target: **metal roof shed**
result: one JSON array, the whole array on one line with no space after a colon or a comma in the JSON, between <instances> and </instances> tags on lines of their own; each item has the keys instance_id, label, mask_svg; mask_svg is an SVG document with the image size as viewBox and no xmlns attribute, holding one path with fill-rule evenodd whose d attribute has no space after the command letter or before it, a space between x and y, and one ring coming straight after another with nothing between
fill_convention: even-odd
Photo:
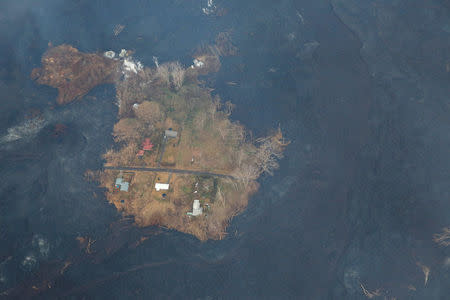
<instances>
[{"instance_id":1,"label":"metal roof shed","mask_svg":"<svg viewBox=\"0 0 450 300\"><path fill-rule=\"evenodd\" d=\"M165 130L165 137L172 138L176 138L178 134L177 131L169 130Z\"/></svg>"},{"instance_id":2,"label":"metal roof shed","mask_svg":"<svg viewBox=\"0 0 450 300\"><path fill-rule=\"evenodd\" d=\"M120 191L123 191L128 192L129 187L129 183L127 182L122 182L120 189Z\"/></svg>"},{"instance_id":3,"label":"metal roof shed","mask_svg":"<svg viewBox=\"0 0 450 300\"><path fill-rule=\"evenodd\" d=\"M194 199L193 205L193 209L192 214L193 216L197 216L202 214L202 208L200 206L200 201L196 199L195 201Z\"/></svg>"},{"instance_id":4,"label":"metal roof shed","mask_svg":"<svg viewBox=\"0 0 450 300\"><path fill-rule=\"evenodd\" d=\"M123 181L124 180L120 177L116 179L115 184L116 187L119 188Z\"/></svg>"},{"instance_id":5,"label":"metal roof shed","mask_svg":"<svg viewBox=\"0 0 450 300\"><path fill-rule=\"evenodd\" d=\"M168 190L169 188L169 184L160 183L156 183L155 186L156 191L164 190Z\"/></svg>"}]
</instances>

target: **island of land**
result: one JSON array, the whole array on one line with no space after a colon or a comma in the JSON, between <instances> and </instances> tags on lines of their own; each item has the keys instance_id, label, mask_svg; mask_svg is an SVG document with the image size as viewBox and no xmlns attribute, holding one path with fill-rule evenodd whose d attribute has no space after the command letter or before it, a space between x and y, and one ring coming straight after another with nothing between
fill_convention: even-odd
<instances>
[{"instance_id":1,"label":"island of land","mask_svg":"<svg viewBox=\"0 0 450 300\"><path fill-rule=\"evenodd\" d=\"M157 225L193 235L202 240L224 238L230 220L246 208L249 198L258 188L257 178L264 173L273 174L287 144L278 128L265 137L254 139L240 123L229 120L234 104L221 101L220 97L211 95L211 90L202 86L197 76L217 71L220 67L220 56L226 53L235 53L235 48L222 34L215 45L201 48L194 57L193 65L186 68L177 62L160 63L154 57L155 67L145 67L130 55L130 51L122 50L119 55L111 51L103 53L83 53L68 45L54 46L43 55L42 68L34 70L32 76L39 82L59 89L58 104L67 103L84 95L98 83L115 83L118 110L118 120L113 129L115 145L104 154L105 163L103 169L96 172L87 172L88 176L96 178L105 190L107 200L126 216L133 216L137 226Z\"/></svg>"},{"instance_id":2,"label":"island of land","mask_svg":"<svg viewBox=\"0 0 450 300\"><path fill-rule=\"evenodd\" d=\"M114 76L120 62L112 60L100 55L81 53L75 48L68 45L62 45L58 47L51 47L44 55L41 60L42 64L42 68L36 68L32 70L31 76L37 83L50 86L58 89L58 96L57 100L58 104L64 104L80 98L87 94L91 89L98 85L106 83L114 83L116 79Z\"/></svg>"}]
</instances>

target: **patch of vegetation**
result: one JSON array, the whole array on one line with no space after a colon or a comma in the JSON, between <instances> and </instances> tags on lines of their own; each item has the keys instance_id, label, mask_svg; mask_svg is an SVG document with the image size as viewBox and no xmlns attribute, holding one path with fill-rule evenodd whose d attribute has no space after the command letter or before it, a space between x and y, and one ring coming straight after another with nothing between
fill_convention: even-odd
<instances>
[{"instance_id":1,"label":"patch of vegetation","mask_svg":"<svg viewBox=\"0 0 450 300\"><path fill-rule=\"evenodd\" d=\"M185 70L181 82L172 72L181 66L165 64L153 69L146 68L139 73L116 85L118 98L125 107L119 109L119 120L115 126L113 134L116 142L124 144L117 150L110 150L104 156L109 165L133 167L134 166L157 167L159 162L162 167L230 175L228 179L206 176L159 173L145 180L145 175L136 176L125 203L118 203L113 190L109 189L108 181L101 181L108 190L108 199L126 213L134 215L138 224L144 226L157 224L192 234L203 240L208 238L219 239L224 237L226 227L230 219L247 207L248 197L258 189L256 179L263 173L273 174L278 165L277 160L281 158L283 150L286 145L280 130L272 132L268 137L253 140L240 123L230 121L230 116L234 107L230 102L224 102L218 97L212 97L209 90L198 85L195 70L191 69ZM144 138L150 138L154 146L140 158L136 157ZM195 199L199 200L205 213L198 216L187 215L193 210L192 204ZM169 191L155 191L154 182L169 183ZM165 130L177 131L177 137L163 138ZM215 54L206 53L203 60L214 61ZM103 180L111 180L110 176Z\"/></svg>"}]
</instances>

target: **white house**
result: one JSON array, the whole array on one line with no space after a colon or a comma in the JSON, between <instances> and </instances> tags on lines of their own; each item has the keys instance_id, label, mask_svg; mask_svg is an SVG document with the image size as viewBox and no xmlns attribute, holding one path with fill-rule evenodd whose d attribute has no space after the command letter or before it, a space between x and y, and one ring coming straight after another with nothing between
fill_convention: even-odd
<instances>
[{"instance_id":1,"label":"white house","mask_svg":"<svg viewBox=\"0 0 450 300\"><path fill-rule=\"evenodd\" d=\"M201 206L200 208L200 201L196 199L195 199L193 203L193 208L192 212L187 212L187 215L192 216L196 216L201 215L203 210Z\"/></svg>"},{"instance_id":2,"label":"white house","mask_svg":"<svg viewBox=\"0 0 450 300\"><path fill-rule=\"evenodd\" d=\"M192 215L194 216L201 215L202 213L202 208L200 206L200 201L198 200L194 200L193 204L193 208Z\"/></svg>"},{"instance_id":3,"label":"white house","mask_svg":"<svg viewBox=\"0 0 450 300\"><path fill-rule=\"evenodd\" d=\"M168 190L169 188L169 184L161 183L155 183L155 187L156 191L164 190Z\"/></svg>"}]
</instances>

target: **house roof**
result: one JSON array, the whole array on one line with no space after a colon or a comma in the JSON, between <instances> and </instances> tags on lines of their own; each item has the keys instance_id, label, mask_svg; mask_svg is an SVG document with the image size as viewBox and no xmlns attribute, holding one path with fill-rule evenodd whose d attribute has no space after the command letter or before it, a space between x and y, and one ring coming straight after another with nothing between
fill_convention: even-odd
<instances>
[{"instance_id":1,"label":"house roof","mask_svg":"<svg viewBox=\"0 0 450 300\"><path fill-rule=\"evenodd\" d=\"M173 138L177 137L177 133L178 135L177 131L169 130L165 130L165 136L168 137L175 137Z\"/></svg>"},{"instance_id":2,"label":"house roof","mask_svg":"<svg viewBox=\"0 0 450 300\"><path fill-rule=\"evenodd\" d=\"M143 150L152 150L152 149L154 145L151 143L150 138L145 138L145 139L142 144Z\"/></svg>"},{"instance_id":3,"label":"house roof","mask_svg":"<svg viewBox=\"0 0 450 300\"><path fill-rule=\"evenodd\" d=\"M169 188L169 184L161 183L155 183L155 188L157 191L162 190L168 190Z\"/></svg>"},{"instance_id":4,"label":"house roof","mask_svg":"<svg viewBox=\"0 0 450 300\"><path fill-rule=\"evenodd\" d=\"M122 182L120 189L120 191L123 191L128 192L129 187L129 183L127 182Z\"/></svg>"},{"instance_id":5,"label":"house roof","mask_svg":"<svg viewBox=\"0 0 450 300\"><path fill-rule=\"evenodd\" d=\"M117 185L121 185L123 180L123 179L119 177L119 178L116 179L115 184Z\"/></svg>"},{"instance_id":6,"label":"house roof","mask_svg":"<svg viewBox=\"0 0 450 300\"><path fill-rule=\"evenodd\" d=\"M152 150L153 146L153 144L145 144L147 145L143 145L143 150Z\"/></svg>"}]
</instances>

